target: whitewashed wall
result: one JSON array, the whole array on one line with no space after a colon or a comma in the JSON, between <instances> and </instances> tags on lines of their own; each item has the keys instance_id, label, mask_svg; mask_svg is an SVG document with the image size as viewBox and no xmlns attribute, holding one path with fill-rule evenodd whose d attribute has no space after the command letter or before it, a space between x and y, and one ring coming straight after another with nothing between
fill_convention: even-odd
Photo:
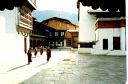
<instances>
[{"instance_id":1,"label":"whitewashed wall","mask_svg":"<svg viewBox=\"0 0 128 84\"><path fill-rule=\"evenodd\" d=\"M83 6L80 2L80 8L79 23L79 42L91 42L95 40L95 27L96 17L94 15L90 15L87 11L92 8L90 7ZM91 48L80 48L78 44L78 53L91 53Z\"/></svg>"},{"instance_id":2,"label":"whitewashed wall","mask_svg":"<svg viewBox=\"0 0 128 84\"><path fill-rule=\"evenodd\" d=\"M96 45L94 45L92 50L91 51L92 54L94 54L101 55L99 54L104 55L102 54L107 55L125 55L125 45L126 47L125 42L126 38L125 40L125 34L124 29L126 28L105 28L101 29L98 29L96 30L97 34L96 33L97 41ZM121 38L121 48L122 46L121 50L113 50L113 37L117 37L117 36ZM108 50L103 50L103 39L108 39Z\"/></svg>"},{"instance_id":3,"label":"whitewashed wall","mask_svg":"<svg viewBox=\"0 0 128 84\"><path fill-rule=\"evenodd\" d=\"M80 5L80 10L79 25L79 42L91 42L95 40L95 27L96 17L94 15L90 15L87 11L92 8L84 6L83 7L81 3Z\"/></svg>"},{"instance_id":4,"label":"whitewashed wall","mask_svg":"<svg viewBox=\"0 0 128 84\"><path fill-rule=\"evenodd\" d=\"M18 11L17 7L16 9L15 7L14 9L10 11L11 10L8 10L0 11L0 68L1 66L0 72L6 71L13 68L20 66L21 66L27 63L27 57L25 53L24 52L24 37L21 35L17 33L16 28L17 21L18 15L17 17ZM27 39L28 42L26 43L29 43L29 37ZM28 46L27 49L29 46L29 44L26 46Z\"/></svg>"}]
</instances>

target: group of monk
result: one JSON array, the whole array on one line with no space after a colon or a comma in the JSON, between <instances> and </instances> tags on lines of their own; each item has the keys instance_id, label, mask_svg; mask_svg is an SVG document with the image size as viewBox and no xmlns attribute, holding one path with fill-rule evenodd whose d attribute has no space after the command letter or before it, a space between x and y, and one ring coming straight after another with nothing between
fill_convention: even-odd
<instances>
[{"instance_id":1,"label":"group of monk","mask_svg":"<svg viewBox=\"0 0 128 84\"><path fill-rule=\"evenodd\" d=\"M28 63L29 65L32 61L32 56L31 49L30 47L27 53L28 59ZM51 50L49 46L48 46L46 50L47 59L47 63L51 57ZM38 51L36 46L34 49L34 55L36 58L37 54ZM40 48L40 55L42 55L44 50L43 49L42 45Z\"/></svg>"}]
</instances>

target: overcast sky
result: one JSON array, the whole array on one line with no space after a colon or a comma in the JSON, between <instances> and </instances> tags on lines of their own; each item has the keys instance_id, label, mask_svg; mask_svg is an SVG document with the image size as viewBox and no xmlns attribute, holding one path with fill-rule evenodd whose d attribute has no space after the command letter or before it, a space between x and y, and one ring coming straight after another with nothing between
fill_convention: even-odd
<instances>
[{"instance_id":1,"label":"overcast sky","mask_svg":"<svg viewBox=\"0 0 128 84\"><path fill-rule=\"evenodd\" d=\"M77 8L76 1L78 0L37 0L37 10L41 11L46 10L52 10L63 11L73 13L77 13Z\"/></svg>"}]
</instances>

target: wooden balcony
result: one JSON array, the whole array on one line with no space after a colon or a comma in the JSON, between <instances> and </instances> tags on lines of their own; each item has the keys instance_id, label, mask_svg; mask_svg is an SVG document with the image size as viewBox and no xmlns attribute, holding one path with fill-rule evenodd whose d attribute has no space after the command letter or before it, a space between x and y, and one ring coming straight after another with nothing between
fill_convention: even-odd
<instances>
[{"instance_id":1,"label":"wooden balcony","mask_svg":"<svg viewBox=\"0 0 128 84\"><path fill-rule=\"evenodd\" d=\"M24 6L22 6L20 10L20 15L19 22L19 26L21 26L28 29L32 30L32 20L33 22L32 17L31 11L32 12L28 7Z\"/></svg>"},{"instance_id":2,"label":"wooden balcony","mask_svg":"<svg viewBox=\"0 0 128 84\"><path fill-rule=\"evenodd\" d=\"M20 13L18 21L18 28L17 29L18 33L21 32L21 33L25 33L25 35L31 34L32 32L33 23L32 14L32 10L26 5L22 5L24 6L20 7L19 11Z\"/></svg>"}]
</instances>

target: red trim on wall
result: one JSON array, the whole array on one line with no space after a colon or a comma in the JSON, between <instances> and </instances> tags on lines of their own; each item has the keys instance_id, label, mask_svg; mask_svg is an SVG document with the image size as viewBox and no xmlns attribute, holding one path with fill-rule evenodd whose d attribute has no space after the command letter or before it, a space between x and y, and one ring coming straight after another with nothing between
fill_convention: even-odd
<instances>
[{"instance_id":1,"label":"red trim on wall","mask_svg":"<svg viewBox=\"0 0 128 84\"><path fill-rule=\"evenodd\" d=\"M27 53L27 40L25 36L24 39L24 52Z\"/></svg>"},{"instance_id":2,"label":"red trim on wall","mask_svg":"<svg viewBox=\"0 0 128 84\"><path fill-rule=\"evenodd\" d=\"M121 20L120 23L121 28L122 27L126 27L126 21L125 20Z\"/></svg>"},{"instance_id":3,"label":"red trim on wall","mask_svg":"<svg viewBox=\"0 0 128 84\"><path fill-rule=\"evenodd\" d=\"M96 28L119 28L127 26L126 25L125 20L120 20L122 21L99 21L95 24L96 26Z\"/></svg>"},{"instance_id":4,"label":"red trim on wall","mask_svg":"<svg viewBox=\"0 0 128 84\"><path fill-rule=\"evenodd\" d=\"M100 21L96 23L96 27L99 28L119 28L120 26L119 27L119 22L115 21L116 22L108 21Z\"/></svg>"}]
</instances>

